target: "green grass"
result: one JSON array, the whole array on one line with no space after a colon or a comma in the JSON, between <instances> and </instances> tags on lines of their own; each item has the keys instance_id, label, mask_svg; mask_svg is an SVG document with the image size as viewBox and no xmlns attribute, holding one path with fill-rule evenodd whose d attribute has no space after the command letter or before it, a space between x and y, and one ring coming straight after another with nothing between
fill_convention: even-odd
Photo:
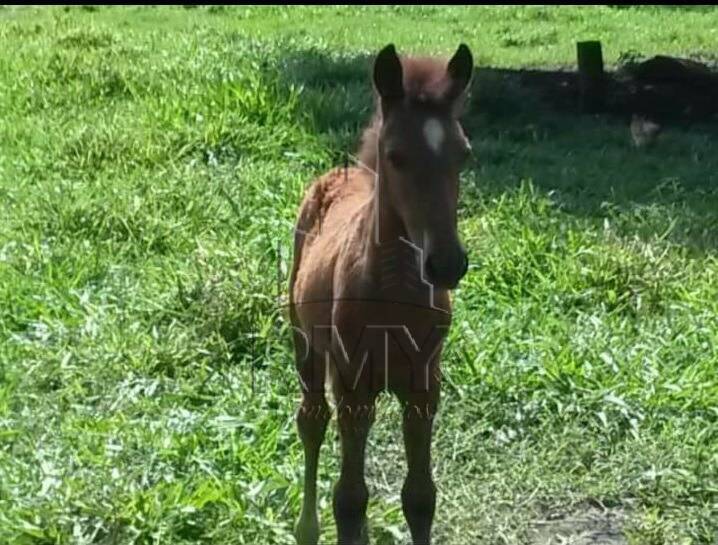
<instances>
[{"instance_id":1,"label":"green grass","mask_svg":"<svg viewBox=\"0 0 718 545\"><path fill-rule=\"evenodd\" d=\"M626 52L682 54L714 59L718 50L717 9L570 7L476 8L200 8L0 9L0 437L0 544L289 543L300 500L301 453L292 419L298 396L285 313L278 304L276 262L285 282L296 209L307 182L338 162L371 110L367 58L391 40L401 49L449 54L461 40L472 45L479 67L561 66L572 63L576 39L601 38L611 66ZM622 120L561 115L534 107L535 101L487 76L478 78L468 122L477 156L462 181L461 230L473 263L455 298L456 313L444 364L447 376L435 444L436 478L440 493L435 532L438 543L527 543L532 525L554 512L600 503L626 513L624 532L631 545L715 545L718 535L718 156L715 127L669 128L656 149L632 150ZM404 470L396 404L384 399L372 437L368 464L372 539L384 545L408 541L398 497ZM338 473L334 431L323 448L320 485L324 542L335 539L329 490Z\"/></svg>"}]
</instances>

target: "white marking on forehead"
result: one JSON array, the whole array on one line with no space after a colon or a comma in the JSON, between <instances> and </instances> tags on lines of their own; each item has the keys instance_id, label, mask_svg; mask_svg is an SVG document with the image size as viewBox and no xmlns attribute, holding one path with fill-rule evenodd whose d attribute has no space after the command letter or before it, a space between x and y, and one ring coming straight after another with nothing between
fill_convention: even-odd
<instances>
[{"instance_id":1,"label":"white marking on forehead","mask_svg":"<svg viewBox=\"0 0 718 545\"><path fill-rule=\"evenodd\" d=\"M423 133L427 143L434 153L438 154L444 141L445 135L444 129L440 121L435 118L429 118L425 123L423 129Z\"/></svg>"}]
</instances>

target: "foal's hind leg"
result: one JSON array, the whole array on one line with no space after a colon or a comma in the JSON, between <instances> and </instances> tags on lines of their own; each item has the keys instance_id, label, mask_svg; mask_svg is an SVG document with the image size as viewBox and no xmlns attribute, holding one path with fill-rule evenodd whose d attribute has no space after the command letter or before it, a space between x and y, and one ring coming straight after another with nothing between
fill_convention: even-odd
<instances>
[{"instance_id":1,"label":"foal's hind leg","mask_svg":"<svg viewBox=\"0 0 718 545\"><path fill-rule=\"evenodd\" d=\"M431 446L433 418L436 408L436 397L429 394L413 397L404 409L403 422L403 433L407 459L408 473L402 489L402 503L403 511L411 533L413 545L429 545L431 541L431 529L435 510L436 496L436 489L432 479L431 470Z\"/></svg>"},{"instance_id":2,"label":"foal's hind leg","mask_svg":"<svg viewBox=\"0 0 718 545\"><path fill-rule=\"evenodd\" d=\"M319 537L319 525L316 502L316 492L317 470L320 448L322 444L330 417L330 413L323 389L316 386L324 383L324 367L313 361L311 357L301 358L298 354L296 364L302 383L302 401L297 414L297 427L303 445L305 462L303 503L295 534L298 545L317 545Z\"/></svg>"},{"instance_id":3,"label":"foal's hind leg","mask_svg":"<svg viewBox=\"0 0 718 545\"><path fill-rule=\"evenodd\" d=\"M370 395L365 396L351 396L352 400L338 408L338 420L342 454L342 461L340 478L335 487L333 507L337 528L339 545L363 545L369 543L366 516L368 500L368 489L365 482L364 475L365 448L369 431L374 420L374 399Z\"/></svg>"}]
</instances>

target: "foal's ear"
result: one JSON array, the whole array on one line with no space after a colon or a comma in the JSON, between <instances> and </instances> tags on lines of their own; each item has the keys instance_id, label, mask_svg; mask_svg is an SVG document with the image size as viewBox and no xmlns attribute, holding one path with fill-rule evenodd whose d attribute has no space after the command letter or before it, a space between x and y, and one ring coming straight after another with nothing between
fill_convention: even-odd
<instances>
[{"instance_id":1,"label":"foal's ear","mask_svg":"<svg viewBox=\"0 0 718 545\"><path fill-rule=\"evenodd\" d=\"M402 66L396 51L394 44L389 44L380 51L375 59L373 75L374 85L378 93L382 100L397 100L403 98L404 94Z\"/></svg>"},{"instance_id":2,"label":"foal's ear","mask_svg":"<svg viewBox=\"0 0 718 545\"><path fill-rule=\"evenodd\" d=\"M456 101L464 96L468 88L472 78L473 72L473 58L470 50L467 45L461 43L456 52L447 65L447 73L450 79L449 89L447 93L447 98L452 101Z\"/></svg>"}]
</instances>

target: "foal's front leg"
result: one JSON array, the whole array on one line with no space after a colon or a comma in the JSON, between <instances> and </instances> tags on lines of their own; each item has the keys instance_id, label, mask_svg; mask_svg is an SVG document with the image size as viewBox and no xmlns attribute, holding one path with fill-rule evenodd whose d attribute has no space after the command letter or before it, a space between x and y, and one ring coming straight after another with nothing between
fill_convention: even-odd
<instances>
[{"instance_id":1,"label":"foal's front leg","mask_svg":"<svg viewBox=\"0 0 718 545\"><path fill-rule=\"evenodd\" d=\"M298 545L317 545L319 537L319 526L317 510L317 470L320 450L329 420L329 408L323 393L312 393L304 392L302 403L297 414L297 424L299 433L304 449L305 470L304 475L304 492L301 513L295 531L295 535Z\"/></svg>"},{"instance_id":2,"label":"foal's front leg","mask_svg":"<svg viewBox=\"0 0 718 545\"><path fill-rule=\"evenodd\" d=\"M297 426L304 450L304 486L301 512L295 530L297 545L316 545L319 540L319 523L317 509L317 473L320 450L330 418L330 412L323 387L326 369L322 363L313 357L313 351L305 355L299 350L305 339L295 330L295 362L302 386L302 401L296 416Z\"/></svg>"},{"instance_id":3,"label":"foal's front leg","mask_svg":"<svg viewBox=\"0 0 718 545\"><path fill-rule=\"evenodd\" d=\"M431 447L433 419L437 404L434 396L428 395L414 396L404 408L403 423L403 433L407 459L408 473L402 489L402 503L403 511L411 533L413 545L429 545L431 541L431 529L435 510L436 496L436 491L431 472Z\"/></svg>"},{"instance_id":4,"label":"foal's front leg","mask_svg":"<svg viewBox=\"0 0 718 545\"><path fill-rule=\"evenodd\" d=\"M342 454L341 474L334 491L333 509L337 527L339 545L363 545L369 543L366 515L368 500L368 489L365 482L364 473L365 450L368 434L374 419L373 399L368 396L364 398L354 398L348 403L343 403L338 409L338 420Z\"/></svg>"}]
</instances>

